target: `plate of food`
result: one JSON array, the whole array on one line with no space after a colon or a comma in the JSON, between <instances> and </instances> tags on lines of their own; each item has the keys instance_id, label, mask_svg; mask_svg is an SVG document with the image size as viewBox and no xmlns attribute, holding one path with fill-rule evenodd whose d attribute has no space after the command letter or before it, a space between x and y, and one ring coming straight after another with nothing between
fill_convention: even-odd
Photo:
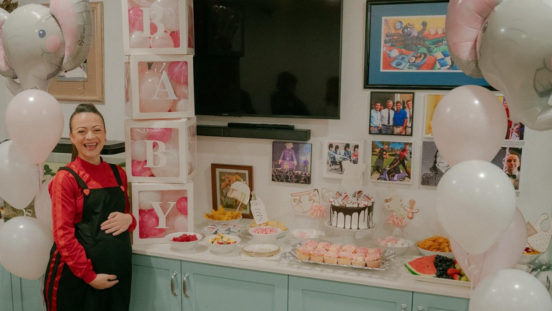
<instances>
[{"instance_id":1,"label":"plate of food","mask_svg":"<svg viewBox=\"0 0 552 311\"><path fill-rule=\"evenodd\" d=\"M242 248L242 252L247 255L251 257L271 257L279 253L280 251L280 247L276 245L272 244L255 244L251 245L248 245Z\"/></svg>"},{"instance_id":2,"label":"plate of food","mask_svg":"<svg viewBox=\"0 0 552 311\"><path fill-rule=\"evenodd\" d=\"M448 238L441 236L433 236L424 240L416 242L417 249L420 253L425 256L438 255L444 256L450 258L454 258L454 254L452 253L452 249L450 244L450 240Z\"/></svg>"},{"instance_id":3,"label":"plate of food","mask_svg":"<svg viewBox=\"0 0 552 311\"><path fill-rule=\"evenodd\" d=\"M221 205L217 210L212 209L212 213L205 213L205 217L209 222L213 224L220 223L224 223L235 224L239 223L242 218L242 213L237 211L229 211L225 210Z\"/></svg>"},{"instance_id":4,"label":"plate of food","mask_svg":"<svg viewBox=\"0 0 552 311\"><path fill-rule=\"evenodd\" d=\"M224 222L219 223L217 222L203 228L203 232L208 235L217 234L219 233L224 234L237 234L241 232L243 230L244 226L239 224Z\"/></svg>"},{"instance_id":5,"label":"plate of food","mask_svg":"<svg viewBox=\"0 0 552 311\"><path fill-rule=\"evenodd\" d=\"M454 259L435 254L434 255L419 257L421 256L415 256L412 261L405 263L405 267L415 280L420 281L465 287L470 287L470 281L465 273Z\"/></svg>"},{"instance_id":6,"label":"plate of food","mask_svg":"<svg viewBox=\"0 0 552 311\"><path fill-rule=\"evenodd\" d=\"M285 223L274 220L268 220L270 221L261 224L257 224L254 220L250 225L249 228L253 228L261 226L264 226L277 228L281 230L277 238L281 238L286 236L289 230ZM247 232L250 236L249 231L244 231L245 234Z\"/></svg>"}]
</instances>

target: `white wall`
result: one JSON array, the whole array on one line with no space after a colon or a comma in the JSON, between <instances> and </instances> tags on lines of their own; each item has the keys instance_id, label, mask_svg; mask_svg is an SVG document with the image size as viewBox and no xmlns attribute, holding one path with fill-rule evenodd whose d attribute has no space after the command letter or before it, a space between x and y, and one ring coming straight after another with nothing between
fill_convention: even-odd
<instances>
[{"instance_id":1,"label":"white wall","mask_svg":"<svg viewBox=\"0 0 552 311\"><path fill-rule=\"evenodd\" d=\"M323 160L321 140L324 136L365 139L365 161L369 161L370 143L372 138L368 133L368 102L370 91L363 88L365 17L365 0L346 0L344 7L341 95L341 120L307 120L252 118L199 117L199 124L225 124L229 122L278 123L294 124L298 128L307 128L312 130L313 158L313 185L284 184L271 182L271 155L272 141L264 140L209 137L199 137L198 149L199 171L195 179L195 203L197 221L201 221L203 212L208 212L212 206L210 168L211 163L250 165L254 166L254 187L257 194L266 203L271 218L277 218L299 225L292 215L288 194L314 188L341 189L339 180L323 179L321 175ZM376 211L376 237L393 230L384 223L386 215L381 206L381 192L394 188L407 199L415 199L421 211L408 229L413 239L419 239L431 234L441 233L435 217L435 190L419 186L422 138L423 103L426 91L417 91L415 98L416 103L414 137L404 139L412 142L414 147L413 171L416 176L412 185L396 185L378 184L368 181L369 175L365 174L364 190L380 199ZM534 222L541 213L551 213L552 197L551 185L552 169L550 163L552 132L534 132L527 129L525 147L523 155L523 170L518 204L528 221ZM108 139L123 140L124 98L124 80L121 19L121 1L108 0L104 3L105 21L105 51L106 105L99 107L106 119L108 131ZM0 115L1 121L9 98L4 86L0 86L0 93ZM62 104L67 119L74 109L75 104ZM6 137L4 130L0 127L0 140ZM20 0L20 6L32 1ZM64 136L68 134L66 128Z\"/></svg>"}]
</instances>

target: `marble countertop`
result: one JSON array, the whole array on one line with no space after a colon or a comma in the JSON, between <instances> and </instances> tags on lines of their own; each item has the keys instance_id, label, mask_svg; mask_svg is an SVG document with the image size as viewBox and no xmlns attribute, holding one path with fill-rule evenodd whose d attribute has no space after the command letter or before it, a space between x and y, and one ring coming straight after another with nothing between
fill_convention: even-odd
<instances>
[{"instance_id":1,"label":"marble countertop","mask_svg":"<svg viewBox=\"0 0 552 311\"><path fill-rule=\"evenodd\" d=\"M210 251L204 241L200 241L192 251L178 251L171 249L169 244L133 245L133 253L138 254L202 263L244 269L311 278L341 282L371 286L424 293L463 298L469 298L471 293L470 288L461 286L439 284L415 280L413 276L404 268L404 263L411 260L415 256L421 255L413 248L406 254L395 259L387 271L374 271L349 268L333 267L314 264L294 262L283 258L279 261L261 260L243 260L240 253L243 246L254 243L242 233L242 240L233 252L226 254L215 254ZM285 252L291 250L291 245L295 242L292 238L288 237L277 240L276 244Z\"/></svg>"}]
</instances>

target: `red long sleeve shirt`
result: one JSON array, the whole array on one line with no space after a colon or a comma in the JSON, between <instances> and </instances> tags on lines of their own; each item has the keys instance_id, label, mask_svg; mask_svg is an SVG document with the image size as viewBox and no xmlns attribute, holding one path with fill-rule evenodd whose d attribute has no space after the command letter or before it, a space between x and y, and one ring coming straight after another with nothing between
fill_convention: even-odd
<instances>
[{"instance_id":1,"label":"red long sleeve shirt","mask_svg":"<svg viewBox=\"0 0 552 311\"><path fill-rule=\"evenodd\" d=\"M78 241L75 236L75 224L79 223L82 219L83 209L83 193L76 180L69 172L63 170L58 172L49 185L49 190L52 202L53 232L55 242L62 259L68 266L75 276L83 279L86 283L90 283L96 278L96 274L93 270L91 260L87 258L84 248ZM95 189L111 187L118 187L117 181L109 164L103 161L99 165L95 165L78 158L66 166L72 169L80 176L90 189ZM120 167L118 168L125 191L126 202L125 213L130 213L130 206L127 191L127 179L125 171ZM133 219L128 231L133 231L136 226L136 220L132 216Z\"/></svg>"}]
</instances>

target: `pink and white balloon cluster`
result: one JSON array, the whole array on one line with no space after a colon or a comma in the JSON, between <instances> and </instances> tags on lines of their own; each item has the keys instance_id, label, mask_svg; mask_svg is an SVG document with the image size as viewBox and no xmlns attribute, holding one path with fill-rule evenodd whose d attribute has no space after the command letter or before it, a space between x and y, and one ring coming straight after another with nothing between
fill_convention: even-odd
<instances>
[{"instance_id":1,"label":"pink and white balloon cluster","mask_svg":"<svg viewBox=\"0 0 552 311\"><path fill-rule=\"evenodd\" d=\"M42 177L40 170L41 165L47 158L59 141L63 130L64 118L60 105L54 97L44 91L32 89L24 91L16 95L10 102L6 111L6 124L8 132L12 140L0 144L0 196L13 207L20 209L27 207L39 192L40 184ZM0 264L13 274L29 279L37 279L44 273L48 260L49 252L53 242L51 231L51 215L46 212L51 210L50 200L36 199L35 210L39 220L29 217L17 217L12 219L0 228Z\"/></svg>"},{"instance_id":2,"label":"pink and white balloon cluster","mask_svg":"<svg viewBox=\"0 0 552 311\"><path fill-rule=\"evenodd\" d=\"M177 48L181 46L180 37L180 22L179 9L179 0L128 0L129 8L128 14L129 22L130 48ZM144 21L145 16L147 19L149 14L149 21ZM188 40L193 39L188 34ZM149 33L144 32L149 28Z\"/></svg>"},{"instance_id":3,"label":"pink and white balloon cluster","mask_svg":"<svg viewBox=\"0 0 552 311\"><path fill-rule=\"evenodd\" d=\"M152 62L150 69L147 62L140 62L138 67L139 77L139 88L140 112L181 112L189 110L188 62L185 61L175 62ZM170 85L163 85L166 83L170 81ZM164 78L168 76L168 81Z\"/></svg>"},{"instance_id":4,"label":"pink and white balloon cluster","mask_svg":"<svg viewBox=\"0 0 552 311\"><path fill-rule=\"evenodd\" d=\"M180 172L179 165L179 151L178 130L171 128L133 128L131 131L131 143L132 175L144 177L178 177ZM148 163L148 148L152 148L151 153L150 163Z\"/></svg>"},{"instance_id":5,"label":"pink and white balloon cluster","mask_svg":"<svg viewBox=\"0 0 552 311\"><path fill-rule=\"evenodd\" d=\"M188 232L188 202L187 191L183 190L167 190L165 191L141 191L138 196L139 202L139 236L141 239L150 238L160 238L174 232ZM152 203L161 202L160 206L162 213L158 213L154 208ZM158 228L162 222L160 222L160 217L166 217L166 228ZM172 202L176 202L174 205Z\"/></svg>"},{"instance_id":6,"label":"pink and white balloon cluster","mask_svg":"<svg viewBox=\"0 0 552 311\"><path fill-rule=\"evenodd\" d=\"M503 171L489 162L495 157L503 143L507 126L507 117L502 104L494 93L479 86L463 86L453 90L444 97L436 108L433 118L433 134L437 148L452 167L440 180L437 190L437 213L441 223L450 236L453 253L476 287L470 302L470 311L505 311L526 310L539 311L552 310L552 301L546 289L536 278L522 271L511 270L521 257L527 242L526 222L516 205L516 193L511 181ZM484 16L488 16L495 6L494 0L451 0L447 17L447 38L453 53L474 51L479 42L463 40L467 34L479 33L479 28L466 25L473 21L480 22L483 34L487 27ZM491 58L493 63L486 63L482 57L477 64L482 68L497 66L496 59ZM470 66L459 63L460 68L469 74ZM522 72L510 72L522 76ZM512 3L516 1L503 0Z\"/></svg>"}]
</instances>

